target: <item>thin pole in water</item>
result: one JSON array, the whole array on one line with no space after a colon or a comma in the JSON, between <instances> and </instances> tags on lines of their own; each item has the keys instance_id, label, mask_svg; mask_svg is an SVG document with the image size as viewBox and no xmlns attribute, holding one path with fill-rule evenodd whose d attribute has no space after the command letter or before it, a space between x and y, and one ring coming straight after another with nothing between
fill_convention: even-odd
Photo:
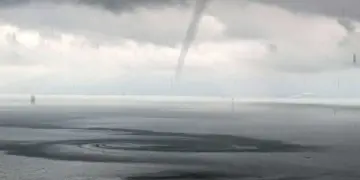
<instances>
[{"instance_id":1,"label":"thin pole in water","mask_svg":"<svg viewBox=\"0 0 360 180\"><path fill-rule=\"evenodd\" d=\"M235 111L235 100L233 96L231 99L231 110L233 114Z\"/></svg>"},{"instance_id":2,"label":"thin pole in water","mask_svg":"<svg viewBox=\"0 0 360 180\"><path fill-rule=\"evenodd\" d=\"M35 105L36 101L36 99L34 95L31 95L30 99L30 103L33 105Z\"/></svg>"}]
</instances>

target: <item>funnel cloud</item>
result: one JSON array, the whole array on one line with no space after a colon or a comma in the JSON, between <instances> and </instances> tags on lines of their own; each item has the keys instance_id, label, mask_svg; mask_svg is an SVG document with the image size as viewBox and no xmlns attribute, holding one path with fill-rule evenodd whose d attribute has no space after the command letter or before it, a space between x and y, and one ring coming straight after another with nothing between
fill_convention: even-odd
<instances>
[{"instance_id":1,"label":"funnel cloud","mask_svg":"<svg viewBox=\"0 0 360 180\"><path fill-rule=\"evenodd\" d=\"M177 81L180 77L183 70L184 62L189 49L195 37L201 17L203 13L208 2L208 0L198 0L196 1L195 10L192 19L192 20L187 30L187 31L180 54L178 60L178 62L176 70L175 78Z\"/></svg>"}]
</instances>

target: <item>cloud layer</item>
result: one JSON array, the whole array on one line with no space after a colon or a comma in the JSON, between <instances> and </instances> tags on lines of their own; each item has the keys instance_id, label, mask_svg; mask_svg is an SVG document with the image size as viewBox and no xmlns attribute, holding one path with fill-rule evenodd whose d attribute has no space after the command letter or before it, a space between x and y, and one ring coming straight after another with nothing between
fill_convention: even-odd
<instances>
[{"instance_id":1,"label":"cloud layer","mask_svg":"<svg viewBox=\"0 0 360 180\"><path fill-rule=\"evenodd\" d=\"M5 79L0 82L1 92L42 93L94 93L117 94L125 93L145 94L227 95L231 94L251 96L270 95L285 96L302 91L320 91L329 87L337 76L345 78L358 75L352 63L352 54L357 53L360 46L359 23L356 15L349 12L346 17L334 11L346 7L347 3L330 5L329 10L321 9L319 4L317 9L311 9L307 1L297 4L293 1L280 1L270 0L265 3L253 1L211 1L204 13L199 25L199 31L193 45L185 59L184 76L181 83L177 84L175 88L171 86L180 48L190 21L194 6L194 1L119 1L111 0L95 1L69 0L63 1L20 0L16 1L0 1L0 75ZM319 83L310 83L306 85L301 81L304 77L318 79ZM339 93L335 91L327 94ZM289 90L284 90L285 85Z\"/></svg>"}]
</instances>

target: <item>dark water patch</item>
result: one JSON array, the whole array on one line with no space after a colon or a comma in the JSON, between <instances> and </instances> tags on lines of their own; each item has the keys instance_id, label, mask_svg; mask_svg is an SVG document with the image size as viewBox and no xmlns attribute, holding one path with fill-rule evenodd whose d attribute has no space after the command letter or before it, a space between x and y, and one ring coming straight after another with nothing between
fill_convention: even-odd
<instances>
[{"instance_id":1,"label":"dark water patch","mask_svg":"<svg viewBox=\"0 0 360 180\"><path fill-rule=\"evenodd\" d=\"M133 180L179 180L184 179L188 180L193 179L209 179L238 178L244 178L253 177L250 175L243 175L227 173L222 172L208 171L163 171L165 172L161 172L144 174L135 175L127 177L124 179Z\"/></svg>"},{"instance_id":2,"label":"dark water patch","mask_svg":"<svg viewBox=\"0 0 360 180\"><path fill-rule=\"evenodd\" d=\"M208 170L201 170L195 171L197 170L179 171L164 171L152 173L136 174L126 177L122 177L122 179L133 180L204 180L233 179L259 180L310 180L321 177L322 175L311 173L307 175L285 175L286 173L283 175L272 175L272 173L250 172L241 172L241 168L236 171L235 168L231 171Z\"/></svg>"},{"instance_id":3,"label":"dark water patch","mask_svg":"<svg viewBox=\"0 0 360 180\"><path fill-rule=\"evenodd\" d=\"M36 141L0 141L0 150L7 152L9 154L23 156L53 159L61 160L74 161L107 162L113 162L170 163L190 164L195 162L195 160L178 156L164 156L164 153L231 153L239 153L243 152L254 153L300 152L310 152L324 150L324 147L307 146L296 144L287 143L280 141L269 140L229 135L205 134L180 133L147 131L149 130L126 129L88 128L80 129L83 131L101 131L105 133L118 133L118 138L81 139L77 140ZM135 154L132 152L147 152L151 153L162 152L160 156L141 154Z\"/></svg>"},{"instance_id":4,"label":"dark water patch","mask_svg":"<svg viewBox=\"0 0 360 180\"><path fill-rule=\"evenodd\" d=\"M344 104L344 105L334 103L330 104L312 103L301 103L281 102L268 102L254 103L248 102L250 103L245 103L252 106L260 110L261 107L265 107L273 109L282 110L291 109L295 110L299 110L299 111L308 109L309 110L332 109L342 110L347 111L345 110L356 112L360 111L360 105L353 105L349 104L349 105Z\"/></svg>"},{"instance_id":5,"label":"dark water patch","mask_svg":"<svg viewBox=\"0 0 360 180\"><path fill-rule=\"evenodd\" d=\"M0 123L0 127L14 128L18 128L35 129L68 129L70 128L61 127L57 125L52 124L48 124L42 123L43 124L37 123L39 124L31 123L23 123L19 124L13 123Z\"/></svg>"}]
</instances>

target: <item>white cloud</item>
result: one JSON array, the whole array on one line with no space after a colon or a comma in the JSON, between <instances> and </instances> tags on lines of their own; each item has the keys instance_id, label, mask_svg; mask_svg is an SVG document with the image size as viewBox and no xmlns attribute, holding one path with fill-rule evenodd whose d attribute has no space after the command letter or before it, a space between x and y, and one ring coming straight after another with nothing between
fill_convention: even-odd
<instances>
[{"instance_id":1,"label":"white cloud","mask_svg":"<svg viewBox=\"0 0 360 180\"><path fill-rule=\"evenodd\" d=\"M67 71L74 78L78 76L88 76L92 81L94 77L101 78L117 77L122 74L127 73L153 71L155 72L164 71L170 75L173 71L179 51L178 47L171 47L150 43L145 43L139 42L129 39L124 39L115 45L102 45L98 47L93 47L87 38L88 37L64 33L57 39L49 38L42 36L37 32L33 30L24 30L8 25L0 25L0 30L2 36L0 39L1 49L9 53L16 53L23 62L30 65L42 65L49 69L49 72L56 73L63 73ZM217 65L227 65L228 69L234 62L234 57L241 53L241 59L247 59L257 55L252 52L257 48L261 48L261 44L255 42L237 41L231 41L217 42L207 41L196 44L189 54L189 60L187 64L189 69L196 68L202 69L220 67L222 67ZM5 56L0 62L8 62L4 65L11 66L16 65L14 58L10 56ZM13 39L6 38L10 35L14 35L16 44L12 43ZM206 32L206 29L201 30Z\"/></svg>"}]
</instances>

